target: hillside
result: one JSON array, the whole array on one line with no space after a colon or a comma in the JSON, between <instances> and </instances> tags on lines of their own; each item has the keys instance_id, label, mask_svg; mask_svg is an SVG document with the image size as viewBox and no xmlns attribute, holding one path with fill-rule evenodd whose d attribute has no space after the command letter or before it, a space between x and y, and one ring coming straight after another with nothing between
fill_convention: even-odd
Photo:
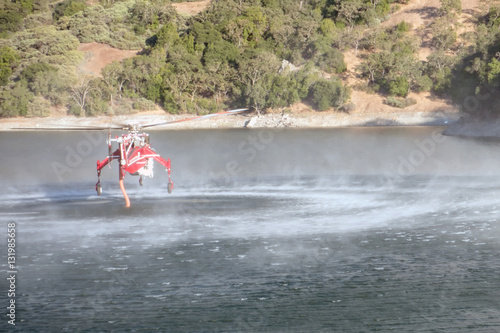
<instances>
[{"instance_id":1,"label":"hillside","mask_svg":"<svg viewBox=\"0 0 500 333\"><path fill-rule=\"evenodd\" d=\"M473 74L466 63L477 50L471 35L476 34L480 23L493 30L494 26L484 18L494 8L477 1L463 1L458 9L456 1L420 0L392 4L371 2L375 10L371 11L370 5L356 0L358 15L353 21L339 2L334 12L328 7L309 8L324 11L320 22L308 8L300 8L301 15L289 15L272 5L239 8L238 2L223 4L204 1L167 4L151 9L157 12L148 24L145 11L131 0L116 3L110 7L100 7L98 0L84 5L85 16L63 12L53 31L44 13L29 14L25 20L31 18L53 38L48 44L66 40L67 50L57 54L46 53L36 59L49 65L36 65L21 52L29 51L11 38L34 35L30 29L22 29L0 43L18 55L10 64L13 81L7 83L2 90L4 95L13 95L19 85L14 77L27 78L25 111L18 114L32 117L71 115L84 116L104 114L140 114L159 115L166 113L204 113L234 106L250 107L261 115L269 114L273 117L286 117L289 126L321 126L442 124L457 119L463 93L457 100L451 85L466 68L468 94L474 94L474 86L496 75L494 54L483 54L485 65ZM108 21L102 29L113 29L98 38L77 27L85 20L100 19L103 12L112 16L126 9L132 15L114 26ZM44 82L36 74L47 70L66 80L57 87L37 88ZM302 45L306 51L282 48L288 44ZM78 100L85 85L88 89L87 100ZM56 13L61 2L54 2L48 6ZM276 66L284 56L290 65ZM450 26L444 32L438 29L443 22ZM294 20L295 33L285 20ZM131 24L136 36L125 33ZM16 114L11 111L1 113L5 118ZM144 41L141 36L151 36L142 47L138 48ZM273 22L267 18L282 11ZM55 89L65 93L58 98ZM70 74L73 63L76 74ZM63 4L79 0L65 0Z\"/></svg>"}]
</instances>

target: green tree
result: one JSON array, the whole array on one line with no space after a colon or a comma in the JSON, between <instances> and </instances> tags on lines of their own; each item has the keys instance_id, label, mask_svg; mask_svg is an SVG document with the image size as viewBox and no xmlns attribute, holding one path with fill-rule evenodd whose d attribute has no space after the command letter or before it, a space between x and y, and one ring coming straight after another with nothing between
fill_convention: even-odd
<instances>
[{"instance_id":1,"label":"green tree","mask_svg":"<svg viewBox=\"0 0 500 333\"><path fill-rule=\"evenodd\" d=\"M317 65L323 70L328 73L341 73L346 71L347 67L344 61L344 55L339 50L331 47L328 51L318 57Z\"/></svg>"},{"instance_id":2,"label":"green tree","mask_svg":"<svg viewBox=\"0 0 500 333\"><path fill-rule=\"evenodd\" d=\"M278 73L279 64L278 60L274 54L264 51L259 51L241 59L239 63L239 69L243 85L244 96L248 104L255 108L255 109L260 115L260 111L266 107L266 101L273 78Z\"/></svg>"},{"instance_id":3,"label":"green tree","mask_svg":"<svg viewBox=\"0 0 500 333\"><path fill-rule=\"evenodd\" d=\"M19 57L18 53L11 48L7 46L2 46L0 49L0 85L7 85L9 78L12 74L12 70L19 64Z\"/></svg>"},{"instance_id":4,"label":"green tree","mask_svg":"<svg viewBox=\"0 0 500 333\"><path fill-rule=\"evenodd\" d=\"M281 16L275 17L271 20L269 20L269 34L272 39L276 44L277 51L282 53L285 58L286 54L290 53L290 48L289 50L292 35L294 34L295 30L293 26L293 19L289 16L285 16Z\"/></svg>"},{"instance_id":5,"label":"green tree","mask_svg":"<svg viewBox=\"0 0 500 333\"><path fill-rule=\"evenodd\" d=\"M86 116L86 110L89 99L90 92L95 89L95 82L88 76L83 76L79 78L77 85L71 88L71 97L79 108L79 112L78 115L84 117Z\"/></svg>"},{"instance_id":6,"label":"green tree","mask_svg":"<svg viewBox=\"0 0 500 333\"><path fill-rule=\"evenodd\" d=\"M493 85L499 85L500 83L500 61L496 58L494 58L488 63L487 78L488 83L492 84Z\"/></svg>"},{"instance_id":7,"label":"green tree","mask_svg":"<svg viewBox=\"0 0 500 333\"><path fill-rule=\"evenodd\" d=\"M389 82L389 93L393 95L399 96L406 97L410 88L407 78L403 76L399 76Z\"/></svg>"},{"instance_id":8,"label":"green tree","mask_svg":"<svg viewBox=\"0 0 500 333\"><path fill-rule=\"evenodd\" d=\"M331 80L322 79L315 82L312 86L311 91L311 95L312 99L316 106L319 111L323 111L327 110L332 107L338 108L344 104L349 98L349 93L347 88L343 87L341 82L335 79Z\"/></svg>"},{"instance_id":9,"label":"green tree","mask_svg":"<svg viewBox=\"0 0 500 333\"><path fill-rule=\"evenodd\" d=\"M337 18L345 22L351 31L354 26L357 19L361 17L361 14L365 6L362 0L350 0L346 1L339 1L335 8L337 12Z\"/></svg>"},{"instance_id":10,"label":"green tree","mask_svg":"<svg viewBox=\"0 0 500 333\"><path fill-rule=\"evenodd\" d=\"M56 66L44 63L34 63L29 65L21 72L20 77L22 81L26 82L28 89L36 96L42 96L49 100L55 104L63 104L65 101L67 87L72 83L69 80L65 79Z\"/></svg>"},{"instance_id":11,"label":"green tree","mask_svg":"<svg viewBox=\"0 0 500 333\"><path fill-rule=\"evenodd\" d=\"M226 34L238 47L249 46L253 47L260 41L263 39L263 35L267 28L268 27L267 18L259 7L250 7L245 10L243 14L227 22L224 29Z\"/></svg>"},{"instance_id":12,"label":"green tree","mask_svg":"<svg viewBox=\"0 0 500 333\"><path fill-rule=\"evenodd\" d=\"M432 41L434 47L438 49L445 50L449 49L456 41L457 35L452 25L445 19L439 19L434 22L431 26L431 32L433 36Z\"/></svg>"},{"instance_id":13,"label":"green tree","mask_svg":"<svg viewBox=\"0 0 500 333\"><path fill-rule=\"evenodd\" d=\"M66 0L62 2L57 4L54 9L53 16L54 19L57 20L64 16L71 16L85 9L86 6L84 1L82 0Z\"/></svg>"},{"instance_id":14,"label":"green tree","mask_svg":"<svg viewBox=\"0 0 500 333\"><path fill-rule=\"evenodd\" d=\"M175 24L174 24L170 22L161 27L156 36L155 48L167 48L167 50L169 46L173 46L174 44L180 40Z\"/></svg>"},{"instance_id":15,"label":"green tree","mask_svg":"<svg viewBox=\"0 0 500 333\"><path fill-rule=\"evenodd\" d=\"M23 84L18 82L15 86L11 89L0 91L0 117L5 117L26 116L28 113L28 107L29 103L33 100L33 95L29 91Z\"/></svg>"},{"instance_id":16,"label":"green tree","mask_svg":"<svg viewBox=\"0 0 500 333\"><path fill-rule=\"evenodd\" d=\"M31 117L46 117L50 115L50 113L51 103L42 97L34 97L34 99L28 104L26 116Z\"/></svg>"},{"instance_id":17,"label":"green tree","mask_svg":"<svg viewBox=\"0 0 500 333\"><path fill-rule=\"evenodd\" d=\"M121 99L121 94L123 90L123 86L126 80L123 74L123 67L119 62L115 61L110 64L106 66L102 69L101 74L103 84L102 95L104 97L108 97L112 109L114 108L114 104L117 94Z\"/></svg>"},{"instance_id":18,"label":"green tree","mask_svg":"<svg viewBox=\"0 0 500 333\"><path fill-rule=\"evenodd\" d=\"M279 75L274 76L268 96L266 106L273 108L280 108L287 107L292 105L300 100L299 91L298 92L299 84L295 77L292 73L282 73Z\"/></svg>"},{"instance_id":19,"label":"green tree","mask_svg":"<svg viewBox=\"0 0 500 333\"><path fill-rule=\"evenodd\" d=\"M456 58L448 55L442 50L438 50L430 54L427 58L427 72L433 82L433 90L438 93L443 93L449 90L451 87L453 76L452 69L455 63Z\"/></svg>"},{"instance_id":20,"label":"green tree","mask_svg":"<svg viewBox=\"0 0 500 333\"><path fill-rule=\"evenodd\" d=\"M500 23L500 5L491 5L488 12L487 16L488 26L498 26Z\"/></svg>"}]
</instances>

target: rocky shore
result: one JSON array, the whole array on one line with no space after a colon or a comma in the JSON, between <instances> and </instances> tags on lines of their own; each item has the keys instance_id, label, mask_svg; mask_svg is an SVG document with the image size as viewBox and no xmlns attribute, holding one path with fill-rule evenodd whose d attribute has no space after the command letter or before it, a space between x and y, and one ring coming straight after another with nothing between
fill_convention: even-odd
<instances>
[{"instance_id":1,"label":"rocky shore","mask_svg":"<svg viewBox=\"0 0 500 333\"><path fill-rule=\"evenodd\" d=\"M392 112L366 112L360 113L328 112L319 112L311 111L307 112L287 113L278 112L259 115L253 112L244 114L222 116L218 117L200 120L183 122L150 128L159 129L205 129L228 128L272 128L276 127L309 128L359 127L368 126L442 126L456 122L460 117L457 110L448 109L441 111L406 112L402 110L396 110ZM111 117L105 116L81 118L72 116L49 117L43 118L14 118L0 119L0 131L39 129L54 129L77 126L95 126L106 127L110 125L134 123L140 123L144 125L184 119L192 117L192 115L169 115L161 111L155 111L128 115L123 115Z\"/></svg>"},{"instance_id":2,"label":"rocky shore","mask_svg":"<svg viewBox=\"0 0 500 333\"><path fill-rule=\"evenodd\" d=\"M500 119L478 119L470 117L463 117L458 121L451 123L445 130L443 134L451 136L455 136L477 138L500 138Z\"/></svg>"}]
</instances>

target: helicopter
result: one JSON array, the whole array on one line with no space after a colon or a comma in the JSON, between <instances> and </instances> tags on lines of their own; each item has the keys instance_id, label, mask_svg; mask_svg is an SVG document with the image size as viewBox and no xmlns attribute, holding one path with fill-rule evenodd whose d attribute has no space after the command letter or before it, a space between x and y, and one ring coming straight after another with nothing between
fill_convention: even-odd
<instances>
[{"instance_id":1,"label":"helicopter","mask_svg":"<svg viewBox=\"0 0 500 333\"><path fill-rule=\"evenodd\" d=\"M95 189L99 197L102 193L102 186L100 181L101 173L104 167L111 164L112 160L118 160L119 164L119 185L125 200L125 205L127 208L131 206L130 200L126 192L124 185L124 179L127 172L131 175L135 176L139 176L139 183L142 187L144 177L153 177L153 171L154 161L158 162L166 169L168 176L168 182L167 189L169 194L173 192L174 185L171 179L171 163L170 158L165 159L161 156L151 147L149 134L142 132L143 129L187 121L198 120L204 119L216 116L234 114L248 110L246 109L236 109L227 111L177 120L145 125L138 123L131 123L119 126L99 127L89 127L51 128L32 128L36 130L108 130L108 155L103 161L97 160L97 181ZM120 136L116 135L115 138L111 138L111 130L122 130L127 132ZM118 146L113 152L112 146L115 141ZM27 128L15 128L18 129L29 129Z\"/></svg>"}]
</instances>

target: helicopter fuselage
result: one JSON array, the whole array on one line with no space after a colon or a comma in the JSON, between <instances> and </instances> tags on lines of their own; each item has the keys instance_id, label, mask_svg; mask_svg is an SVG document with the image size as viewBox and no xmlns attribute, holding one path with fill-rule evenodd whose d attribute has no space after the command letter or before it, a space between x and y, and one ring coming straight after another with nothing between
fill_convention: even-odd
<instances>
[{"instance_id":1,"label":"helicopter fuselage","mask_svg":"<svg viewBox=\"0 0 500 333\"><path fill-rule=\"evenodd\" d=\"M132 175L140 176L139 182L142 187L144 176L153 177L153 165L155 160L165 167L168 174L168 192L171 193L173 189L173 183L170 178L171 168L171 164L170 159L165 159L155 152L149 143L149 134L141 133L133 130L128 133L121 136L116 136L113 140L109 135L108 140L108 156L102 161L97 160L97 169L98 181L96 184L96 191L99 196L102 192L102 187L100 181L101 170L113 160L118 160L119 164L119 177L120 187L124 195L126 202L126 206L130 207L130 202L124 188L123 180L127 172ZM112 142L118 142L118 148L112 153Z\"/></svg>"}]
</instances>

